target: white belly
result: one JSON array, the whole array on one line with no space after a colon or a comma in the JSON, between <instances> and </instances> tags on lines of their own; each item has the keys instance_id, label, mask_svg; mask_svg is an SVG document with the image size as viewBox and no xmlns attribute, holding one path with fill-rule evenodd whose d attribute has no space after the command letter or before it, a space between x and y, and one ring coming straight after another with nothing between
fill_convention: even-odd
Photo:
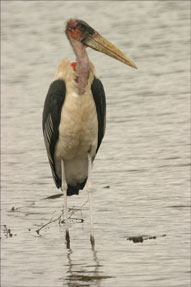
<instances>
[{"instance_id":1,"label":"white belly","mask_svg":"<svg viewBox=\"0 0 191 287\"><path fill-rule=\"evenodd\" d=\"M92 94L89 89L89 94L87 91L82 95L78 95L74 92L67 93L61 114L61 119L59 129L59 138L55 150L55 156L56 170L59 176L60 174L60 166L61 158L64 160L66 181L69 184L73 184L78 183L87 177L88 169L88 159L87 161L88 152L90 152L91 156L94 157L96 152L97 147L98 135L98 125L96 109L94 101Z\"/></svg>"}]
</instances>

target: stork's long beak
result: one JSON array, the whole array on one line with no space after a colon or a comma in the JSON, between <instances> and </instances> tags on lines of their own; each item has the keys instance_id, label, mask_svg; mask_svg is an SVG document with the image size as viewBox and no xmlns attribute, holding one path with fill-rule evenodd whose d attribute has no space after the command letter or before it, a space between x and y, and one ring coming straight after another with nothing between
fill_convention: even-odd
<instances>
[{"instance_id":1,"label":"stork's long beak","mask_svg":"<svg viewBox=\"0 0 191 287\"><path fill-rule=\"evenodd\" d=\"M92 35L88 35L83 41L83 42L86 46L90 47L95 50L99 51L124 63L132 67L137 69L137 68L133 61L131 60L121 51L114 45L103 37L97 32L96 32Z\"/></svg>"}]
</instances>

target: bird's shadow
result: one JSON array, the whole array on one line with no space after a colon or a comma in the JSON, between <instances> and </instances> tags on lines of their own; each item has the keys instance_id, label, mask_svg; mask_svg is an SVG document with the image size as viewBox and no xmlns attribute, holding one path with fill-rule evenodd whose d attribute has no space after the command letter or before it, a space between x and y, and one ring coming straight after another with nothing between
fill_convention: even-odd
<instances>
[{"instance_id":1,"label":"bird's shadow","mask_svg":"<svg viewBox=\"0 0 191 287\"><path fill-rule=\"evenodd\" d=\"M93 245L90 249L92 254L92 261L91 259L87 265L80 264L79 259L77 261L75 257L75 253L72 249L68 249L67 256L67 263L66 265L68 268L67 272L64 273L68 275L66 276L64 275L62 279L63 281L63 286L67 286L65 284L70 287L73 286L79 286L77 287L84 286L85 283L87 283L89 287L92 282L94 282L94 286L98 286L97 287L101 286L101 282L106 279L113 278L110 276L104 275L102 269L103 265L101 265L99 260L98 257L98 251L96 251L95 246L93 248Z\"/></svg>"}]
</instances>

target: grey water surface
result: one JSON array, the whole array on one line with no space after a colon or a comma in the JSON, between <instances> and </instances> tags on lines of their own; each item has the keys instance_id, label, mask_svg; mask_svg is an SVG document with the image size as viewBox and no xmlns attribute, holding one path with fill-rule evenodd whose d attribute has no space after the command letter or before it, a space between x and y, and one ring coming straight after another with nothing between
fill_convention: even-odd
<instances>
[{"instance_id":1,"label":"grey water surface","mask_svg":"<svg viewBox=\"0 0 191 287\"><path fill-rule=\"evenodd\" d=\"M2 209L1 224L1 287L58 287L63 286L76 287L80 286L143 287L189 287L190 281L190 155L190 50L190 1L2 1L1 72L2 151L1 194ZM58 220L42 228L37 235L36 230L61 214L64 198L44 199L58 193L53 181L45 150L41 127L41 119L44 100L58 63L67 56L71 61L75 60L72 50L64 33L65 23L71 16L85 20L105 37L115 44L133 60L139 69L135 70L117 61L95 51L88 49L89 58L94 62L97 72L103 83L107 99L107 128L104 140L94 163L93 176L93 200L95 237L96 243L94 251L89 243L89 218L86 189L77 196L69 197L71 248L67 249L65 243L64 224L59 225Z\"/></svg>"}]
</instances>

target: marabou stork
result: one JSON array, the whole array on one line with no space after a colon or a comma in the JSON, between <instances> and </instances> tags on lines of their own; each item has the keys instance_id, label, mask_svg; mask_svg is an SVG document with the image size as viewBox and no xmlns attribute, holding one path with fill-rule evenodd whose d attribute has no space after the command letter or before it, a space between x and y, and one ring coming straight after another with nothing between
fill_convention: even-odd
<instances>
[{"instance_id":1,"label":"marabou stork","mask_svg":"<svg viewBox=\"0 0 191 287\"><path fill-rule=\"evenodd\" d=\"M91 244L94 245L93 223L92 216L92 193L91 182L92 164L103 138L105 130L105 123L106 105L104 89L102 84L96 75L93 63L89 59L85 48L89 47L108 55L132 67L136 68L135 64L122 52L110 42L104 38L84 21L76 19L71 19L67 22L65 32L76 56L76 62L70 63L68 59L65 59L58 65L54 79L49 88L45 101L43 113L43 132L45 144L52 173L55 185L63 191L64 195L64 214L66 230L66 241L68 245L70 241L68 225L67 204L67 196L78 194L84 187L88 178L88 194L89 201L91 230L90 237Z\"/></svg>"}]
</instances>

